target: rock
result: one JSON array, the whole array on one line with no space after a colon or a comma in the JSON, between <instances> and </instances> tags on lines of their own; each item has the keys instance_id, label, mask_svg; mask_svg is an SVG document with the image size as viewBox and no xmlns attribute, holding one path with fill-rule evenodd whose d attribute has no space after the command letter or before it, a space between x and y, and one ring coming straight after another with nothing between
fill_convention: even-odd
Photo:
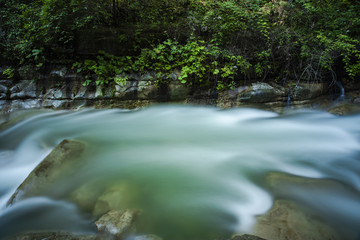
<instances>
[{"instance_id":1,"label":"rock","mask_svg":"<svg viewBox=\"0 0 360 240\"><path fill-rule=\"evenodd\" d=\"M231 240L266 240L266 239L255 236L253 235L246 234L242 235L236 235L231 238Z\"/></svg>"},{"instance_id":2,"label":"rock","mask_svg":"<svg viewBox=\"0 0 360 240\"><path fill-rule=\"evenodd\" d=\"M342 239L333 229L322 222L316 219L298 205L292 202L284 200L276 200L272 208L264 215L259 217L253 231L254 235L271 240L305 239L310 240L317 240L332 239L330 240Z\"/></svg>"},{"instance_id":3,"label":"rock","mask_svg":"<svg viewBox=\"0 0 360 240\"><path fill-rule=\"evenodd\" d=\"M12 112L18 110L33 109L37 109L41 107L41 104L39 99L29 99L27 100L14 100L10 102L9 111Z\"/></svg>"},{"instance_id":4,"label":"rock","mask_svg":"<svg viewBox=\"0 0 360 240\"><path fill-rule=\"evenodd\" d=\"M138 217L139 211L137 210L127 210L117 211L113 210L102 216L99 220L95 222L99 232L112 236L117 240L121 240L122 239L126 236L134 232L135 230L135 225L134 225L137 215Z\"/></svg>"},{"instance_id":5,"label":"rock","mask_svg":"<svg viewBox=\"0 0 360 240\"><path fill-rule=\"evenodd\" d=\"M109 83L110 84L103 85L101 84L96 86L95 95L93 96L97 99L108 99L112 97L113 95L114 90L113 89L113 84Z\"/></svg>"},{"instance_id":6,"label":"rock","mask_svg":"<svg viewBox=\"0 0 360 240\"><path fill-rule=\"evenodd\" d=\"M137 94L138 87L138 81L128 80L126 82L122 83L117 83L115 86L115 97L120 98L132 99L136 98Z\"/></svg>"},{"instance_id":7,"label":"rock","mask_svg":"<svg viewBox=\"0 0 360 240\"><path fill-rule=\"evenodd\" d=\"M187 97L189 93L189 87L188 87L184 84L180 83L180 81L176 80L171 80L168 86L169 88L170 100L174 101L181 100L185 100Z\"/></svg>"},{"instance_id":8,"label":"rock","mask_svg":"<svg viewBox=\"0 0 360 240\"><path fill-rule=\"evenodd\" d=\"M46 99L56 100L65 99L68 97L66 95L66 91L65 87L60 87L62 88L57 87L56 88L52 88L47 91L44 95L43 98Z\"/></svg>"},{"instance_id":9,"label":"rock","mask_svg":"<svg viewBox=\"0 0 360 240\"><path fill-rule=\"evenodd\" d=\"M96 90L95 91L91 91L91 88L88 86L83 86L82 84L73 92L74 94L74 99L90 99L90 100L95 98L95 94Z\"/></svg>"},{"instance_id":10,"label":"rock","mask_svg":"<svg viewBox=\"0 0 360 240\"><path fill-rule=\"evenodd\" d=\"M57 100L47 99L42 102L41 107L45 108L58 109L67 109L71 106L73 102L70 100Z\"/></svg>"},{"instance_id":11,"label":"rock","mask_svg":"<svg viewBox=\"0 0 360 240\"><path fill-rule=\"evenodd\" d=\"M158 94L158 87L153 82L149 81L139 81L138 84L137 95L138 99L142 99L146 100L151 99L156 99Z\"/></svg>"},{"instance_id":12,"label":"rock","mask_svg":"<svg viewBox=\"0 0 360 240\"><path fill-rule=\"evenodd\" d=\"M49 185L61 177L64 177L67 171L76 169L76 164L83 153L86 146L81 142L76 141L72 140L63 140L60 144L56 146L48 156L34 169L17 189L8 202L7 205L10 205L22 199L38 195L49 189ZM56 189L51 190L56 192Z\"/></svg>"},{"instance_id":13,"label":"rock","mask_svg":"<svg viewBox=\"0 0 360 240\"><path fill-rule=\"evenodd\" d=\"M109 239L105 236L92 234L86 235L82 235L69 233L57 232L41 232L37 233L26 233L17 235L13 237L7 238L7 240L57 240L107 240Z\"/></svg>"},{"instance_id":14,"label":"rock","mask_svg":"<svg viewBox=\"0 0 360 240\"><path fill-rule=\"evenodd\" d=\"M7 97L8 89L9 89L4 83L3 85L0 81L0 99L6 99Z\"/></svg>"},{"instance_id":15,"label":"rock","mask_svg":"<svg viewBox=\"0 0 360 240\"><path fill-rule=\"evenodd\" d=\"M292 192L300 192L303 194L309 194L320 191L324 194L329 189L333 192L340 191L344 194L347 194L344 185L332 180L326 179L322 179L308 178L281 173L269 173L266 180L272 192L278 200L275 201L272 208L265 214L259 217L254 229L253 233L258 236L266 238L270 240L293 239L308 239L312 240L333 239L331 240L341 239L340 234L327 224L329 223L322 220L324 216L320 215L304 202L302 202L296 197L297 203L284 199L291 199ZM303 192L304 188L308 192Z\"/></svg>"},{"instance_id":16,"label":"rock","mask_svg":"<svg viewBox=\"0 0 360 240\"><path fill-rule=\"evenodd\" d=\"M70 198L71 202L75 203L82 211L89 212L93 212L94 207L99 197L102 193L103 192L103 188L98 183L94 182L88 182L86 183L75 190L70 194ZM105 213L105 211L101 211L101 214Z\"/></svg>"},{"instance_id":17,"label":"rock","mask_svg":"<svg viewBox=\"0 0 360 240\"><path fill-rule=\"evenodd\" d=\"M13 99L19 99L36 98L37 96L37 89L35 81L31 80L23 80L21 81L10 88L10 93L11 91L10 98Z\"/></svg>"},{"instance_id":18,"label":"rock","mask_svg":"<svg viewBox=\"0 0 360 240\"><path fill-rule=\"evenodd\" d=\"M0 100L0 110L4 110L7 111L5 110L7 106L8 105L6 100ZM5 119L2 119L0 120L5 121Z\"/></svg>"},{"instance_id":19,"label":"rock","mask_svg":"<svg viewBox=\"0 0 360 240\"><path fill-rule=\"evenodd\" d=\"M338 104L337 104L328 109L328 112L333 113L331 114L342 115L356 114L360 113L360 105L347 102L343 102Z\"/></svg>"},{"instance_id":20,"label":"rock","mask_svg":"<svg viewBox=\"0 0 360 240\"><path fill-rule=\"evenodd\" d=\"M126 240L161 240L163 239L157 236L152 234L147 234L149 235L143 235L133 236L129 237L130 238Z\"/></svg>"},{"instance_id":21,"label":"rock","mask_svg":"<svg viewBox=\"0 0 360 240\"><path fill-rule=\"evenodd\" d=\"M97 85L96 88L95 94L95 98L103 98L104 97L103 92L103 87L101 85Z\"/></svg>"},{"instance_id":22,"label":"rock","mask_svg":"<svg viewBox=\"0 0 360 240\"><path fill-rule=\"evenodd\" d=\"M106 189L102 195L98 198L94 208L93 215L97 217L111 210L123 210L130 207L132 202L136 195L136 188L126 182L121 182L112 185Z\"/></svg>"},{"instance_id":23,"label":"rock","mask_svg":"<svg viewBox=\"0 0 360 240\"><path fill-rule=\"evenodd\" d=\"M237 102L256 103L273 102L280 101L284 101L285 91L282 87L278 86L272 86L266 83L260 82L258 83L253 83L250 87L245 89L245 90L239 92L237 96Z\"/></svg>"},{"instance_id":24,"label":"rock","mask_svg":"<svg viewBox=\"0 0 360 240\"><path fill-rule=\"evenodd\" d=\"M54 70L53 68L49 74L50 79L54 81L58 81L64 79L68 71L66 67L63 67L59 66L61 67L56 67Z\"/></svg>"},{"instance_id":25,"label":"rock","mask_svg":"<svg viewBox=\"0 0 360 240\"><path fill-rule=\"evenodd\" d=\"M326 92L326 91L328 87L329 86L324 83L300 83L302 84L297 84L292 90L291 98L295 101L308 100L313 99L319 97Z\"/></svg>"}]
</instances>

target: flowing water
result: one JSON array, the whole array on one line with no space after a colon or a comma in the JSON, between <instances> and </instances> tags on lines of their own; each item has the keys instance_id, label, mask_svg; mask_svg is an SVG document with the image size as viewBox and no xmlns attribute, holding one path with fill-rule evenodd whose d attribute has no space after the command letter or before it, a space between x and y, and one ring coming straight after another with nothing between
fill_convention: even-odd
<instances>
[{"instance_id":1,"label":"flowing water","mask_svg":"<svg viewBox=\"0 0 360 240\"><path fill-rule=\"evenodd\" d=\"M166 239L212 239L229 236L235 232L251 232L257 216L263 214L271 208L274 198L279 197L266 180L270 173L284 173L308 178L325 179L339 183L340 188L324 187L309 188L305 186L282 188L281 197L296 201L307 207L318 217L343 234L343 239L355 239L360 225L360 115L340 117L323 112L307 111L279 115L275 113L251 109L218 110L214 108L181 106L159 106L136 111L114 110L97 110L37 112L25 116L15 124L2 125L0 135L0 239L27 230L62 230L76 232L91 232L93 217L85 210L69 201L71 194L84 183L91 186L93 194L103 192L114 184L122 185L127 191L120 203L126 208L142 209L139 232L156 234ZM84 163L77 167L76 172L53 185L53 189L31 198L25 199L7 207L6 203L14 191L41 160L64 139L73 139L86 143L86 153L83 158Z\"/></svg>"}]
</instances>

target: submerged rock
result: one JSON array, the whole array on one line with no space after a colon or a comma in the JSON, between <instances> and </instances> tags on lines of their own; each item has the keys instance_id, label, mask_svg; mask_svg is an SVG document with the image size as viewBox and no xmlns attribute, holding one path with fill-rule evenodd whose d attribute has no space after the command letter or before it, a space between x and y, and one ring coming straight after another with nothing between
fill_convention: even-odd
<instances>
[{"instance_id":1,"label":"submerged rock","mask_svg":"<svg viewBox=\"0 0 360 240\"><path fill-rule=\"evenodd\" d=\"M125 210L119 211L113 210L102 216L99 220L95 222L99 232L112 236L117 240L121 240L126 236L134 232L135 232L135 222L136 218L139 214L139 210Z\"/></svg>"},{"instance_id":2,"label":"submerged rock","mask_svg":"<svg viewBox=\"0 0 360 240\"><path fill-rule=\"evenodd\" d=\"M104 236L100 235L94 235L96 234L90 235L79 235L70 233L66 233L58 232L60 233L54 232L43 232L39 233L28 233L22 234L9 238L6 239L9 240L58 240L108 240L108 238Z\"/></svg>"},{"instance_id":3,"label":"submerged rock","mask_svg":"<svg viewBox=\"0 0 360 240\"><path fill-rule=\"evenodd\" d=\"M92 214L96 217L100 216L112 210L123 210L131 207L131 203L136 195L136 188L128 183L126 182L120 182L111 185L107 188L97 200Z\"/></svg>"},{"instance_id":4,"label":"submerged rock","mask_svg":"<svg viewBox=\"0 0 360 240\"><path fill-rule=\"evenodd\" d=\"M163 239L157 236L152 234L147 234L149 235L144 235L132 236L127 239L128 240L161 240Z\"/></svg>"},{"instance_id":5,"label":"submerged rock","mask_svg":"<svg viewBox=\"0 0 360 240\"><path fill-rule=\"evenodd\" d=\"M319 191L325 193L327 189L332 189L331 193L336 189L343 191L344 185L328 179L322 179L308 178L281 173L274 172L267 176L266 180L272 192L278 200L275 201L271 209L265 214L259 217L253 231L255 235L271 240L300 239L318 240L329 239L334 240L347 239L334 229L329 225L328 221L324 221L326 216L322 216L321 213L315 212L311 209L311 203L310 205L300 201L296 198L298 202L292 201L292 194L296 193L307 194L313 194L312 199L316 202L315 193Z\"/></svg>"},{"instance_id":6,"label":"submerged rock","mask_svg":"<svg viewBox=\"0 0 360 240\"><path fill-rule=\"evenodd\" d=\"M357 104L350 103L346 102L341 102L343 103L335 104L337 105L331 107L328 111L333 114L338 115L347 115L356 114L360 113L360 106Z\"/></svg>"},{"instance_id":7,"label":"submerged rock","mask_svg":"<svg viewBox=\"0 0 360 240\"><path fill-rule=\"evenodd\" d=\"M8 206L22 199L38 195L42 193L47 190L56 191L56 189L51 189L50 184L61 177L63 177L66 172L70 170L75 170L75 164L83 153L86 146L81 142L76 141L72 140L63 140L60 144L56 146L48 156L34 169L17 189L8 202Z\"/></svg>"},{"instance_id":8,"label":"submerged rock","mask_svg":"<svg viewBox=\"0 0 360 240\"><path fill-rule=\"evenodd\" d=\"M262 238L252 235L246 234L242 235L236 235L231 238L231 240L264 240L266 239Z\"/></svg>"},{"instance_id":9,"label":"submerged rock","mask_svg":"<svg viewBox=\"0 0 360 240\"><path fill-rule=\"evenodd\" d=\"M258 218L258 221L254 228L254 234L261 237L271 240L305 239L310 240L317 240L332 239L330 240L342 239L331 227L316 219L298 205L296 203L284 200L276 200L272 208L268 213Z\"/></svg>"}]
</instances>

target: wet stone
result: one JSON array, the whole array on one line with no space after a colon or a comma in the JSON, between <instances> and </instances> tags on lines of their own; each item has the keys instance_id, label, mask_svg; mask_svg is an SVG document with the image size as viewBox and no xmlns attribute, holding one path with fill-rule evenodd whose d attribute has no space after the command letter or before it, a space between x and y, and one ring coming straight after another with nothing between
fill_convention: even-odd
<instances>
[{"instance_id":1,"label":"wet stone","mask_svg":"<svg viewBox=\"0 0 360 240\"><path fill-rule=\"evenodd\" d=\"M155 84L150 81L139 81L138 84L138 92L137 97L140 99L155 99L158 93L158 88Z\"/></svg>"},{"instance_id":2,"label":"wet stone","mask_svg":"<svg viewBox=\"0 0 360 240\"><path fill-rule=\"evenodd\" d=\"M257 236L246 234L242 235L236 235L231 238L231 240L265 240L267 239L261 238Z\"/></svg>"},{"instance_id":3,"label":"wet stone","mask_svg":"<svg viewBox=\"0 0 360 240\"><path fill-rule=\"evenodd\" d=\"M158 236L151 234L147 234L149 235L144 235L132 236L127 239L129 240L161 240L163 239Z\"/></svg>"},{"instance_id":4,"label":"wet stone","mask_svg":"<svg viewBox=\"0 0 360 240\"><path fill-rule=\"evenodd\" d=\"M89 235L67 233L59 232L41 232L37 233L26 233L17 235L13 237L7 238L7 240L108 240L108 238L104 236L92 234L87 234Z\"/></svg>"},{"instance_id":5,"label":"wet stone","mask_svg":"<svg viewBox=\"0 0 360 240\"><path fill-rule=\"evenodd\" d=\"M36 84L34 81L30 80L23 80L21 81L10 88L11 95L10 96L11 99L17 99L36 98L37 96L37 91Z\"/></svg>"},{"instance_id":6,"label":"wet stone","mask_svg":"<svg viewBox=\"0 0 360 240\"><path fill-rule=\"evenodd\" d=\"M52 183L58 179L65 176L68 172L75 171L77 164L79 164L79 159L84 152L85 146L82 142L70 140L63 140L60 144L56 146L48 156L34 169L17 189L8 202L7 205L11 205L21 200L29 197L41 195L45 191L56 191L56 189L52 189Z\"/></svg>"},{"instance_id":7,"label":"wet stone","mask_svg":"<svg viewBox=\"0 0 360 240\"><path fill-rule=\"evenodd\" d=\"M0 83L0 99L6 99L8 90L8 87L4 85L1 85Z\"/></svg>"},{"instance_id":8,"label":"wet stone","mask_svg":"<svg viewBox=\"0 0 360 240\"><path fill-rule=\"evenodd\" d=\"M284 89L280 87L276 86L276 87L270 85L266 83L260 83L253 83L252 86L238 93L237 101L242 102L255 103L274 102L278 101L282 101L284 96Z\"/></svg>"},{"instance_id":9,"label":"wet stone","mask_svg":"<svg viewBox=\"0 0 360 240\"><path fill-rule=\"evenodd\" d=\"M11 101L10 105L9 107L10 111L22 110L27 109L36 109L41 107L41 105L40 100L36 99L29 99L27 100L15 100Z\"/></svg>"},{"instance_id":10,"label":"wet stone","mask_svg":"<svg viewBox=\"0 0 360 240\"><path fill-rule=\"evenodd\" d=\"M136 96L138 88L138 82L136 81L127 81L124 83L120 83L115 85L115 91L114 96L120 98L133 98Z\"/></svg>"},{"instance_id":11,"label":"wet stone","mask_svg":"<svg viewBox=\"0 0 360 240\"><path fill-rule=\"evenodd\" d=\"M104 215L97 221L95 223L97 227L99 232L108 235L113 236L116 240L120 240L134 232L135 232L135 222L137 215L138 217L139 211L137 210L127 210L117 211L113 210Z\"/></svg>"}]
</instances>

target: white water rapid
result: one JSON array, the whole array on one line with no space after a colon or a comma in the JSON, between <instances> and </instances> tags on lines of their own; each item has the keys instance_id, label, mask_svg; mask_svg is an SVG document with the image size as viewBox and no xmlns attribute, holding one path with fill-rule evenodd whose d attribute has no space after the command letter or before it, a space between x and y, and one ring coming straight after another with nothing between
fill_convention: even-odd
<instances>
[{"instance_id":1,"label":"white water rapid","mask_svg":"<svg viewBox=\"0 0 360 240\"><path fill-rule=\"evenodd\" d=\"M0 137L0 239L26 230L60 230L78 232L92 231L91 217L78 210L75 204L68 201L68 195L84 183L95 182L100 186L98 191L107 187L101 185L116 182L127 182L131 190L131 199L125 207L143 209L141 232L157 234L165 239L215 239L207 236L228 236L236 232L251 232L257 216L263 214L271 208L274 198L280 197L273 192L266 181L267 174L276 172L311 178L330 179L340 183L343 189L290 187L277 194L307 206L320 218L344 234L344 239L355 237L360 226L360 115L340 117L323 112L307 111L279 115L275 113L251 109L220 110L213 108L181 106L158 106L136 111L112 110L95 110L44 112L34 113L13 125L2 125ZM81 165L75 174L54 185L54 191L44 193L40 196L23 200L8 207L6 203L16 189L38 163L63 139L75 139L87 144L86 164Z\"/></svg>"}]
</instances>

